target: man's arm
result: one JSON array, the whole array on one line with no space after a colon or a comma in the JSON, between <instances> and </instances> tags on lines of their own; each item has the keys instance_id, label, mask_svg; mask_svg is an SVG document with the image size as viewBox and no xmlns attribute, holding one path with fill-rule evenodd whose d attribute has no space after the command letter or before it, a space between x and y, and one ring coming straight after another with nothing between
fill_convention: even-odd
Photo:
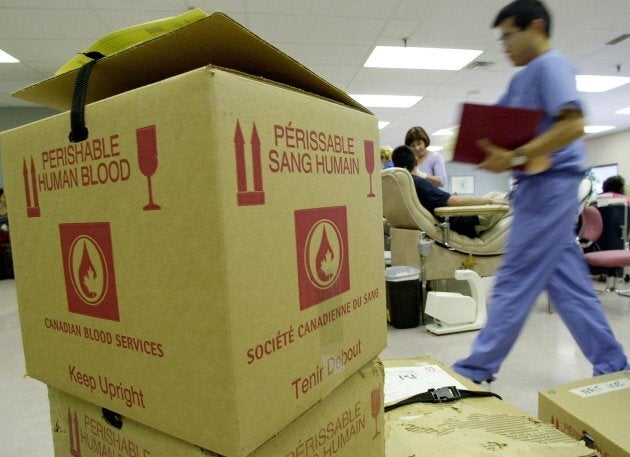
<instances>
[{"instance_id":1,"label":"man's arm","mask_svg":"<svg viewBox=\"0 0 630 457\"><path fill-rule=\"evenodd\" d=\"M520 155L526 159L526 163L537 161L542 164L550 159L552 153L578 139L584 134L584 120L581 110L576 107L566 107L556 116L556 120L548 130L515 150L510 150L497 146L486 139L476 142L486 153L487 157L478 167L495 172L506 171L514 167L514 159ZM534 172L543 171L544 165L537 168L530 171Z\"/></svg>"},{"instance_id":2,"label":"man's arm","mask_svg":"<svg viewBox=\"0 0 630 457\"><path fill-rule=\"evenodd\" d=\"M510 204L505 200L501 199L495 199L484 197L471 196L467 196L451 195L447 202L447 206L465 206L484 205L491 204L506 205Z\"/></svg>"}]
</instances>

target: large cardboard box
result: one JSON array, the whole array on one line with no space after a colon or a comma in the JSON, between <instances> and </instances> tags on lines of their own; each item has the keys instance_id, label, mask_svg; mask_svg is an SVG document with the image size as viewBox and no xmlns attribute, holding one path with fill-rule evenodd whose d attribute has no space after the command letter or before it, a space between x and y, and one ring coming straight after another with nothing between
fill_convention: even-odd
<instances>
[{"instance_id":1,"label":"large cardboard box","mask_svg":"<svg viewBox=\"0 0 630 457\"><path fill-rule=\"evenodd\" d=\"M383 410L382 396L383 382L383 368L381 363L375 359L359 370L329 395L252 453L248 457L295 457L299 456L320 457L328 456L343 457L384 457ZM217 454L151 428L127 418L114 415L98 406L53 388L49 388L50 409L55 457L75 456L88 457L116 456L157 457L188 457Z\"/></svg>"},{"instance_id":2,"label":"large cardboard box","mask_svg":"<svg viewBox=\"0 0 630 457\"><path fill-rule=\"evenodd\" d=\"M333 87L223 15L218 14L95 64L87 98L108 97L90 104L85 109L89 139L75 144L68 141L69 112L0 134L5 185L10 202L12 239L19 309L28 374L52 386L184 440L228 456L247 455L328 394L386 347L385 293L382 260L382 219L380 180L373 173L378 151L377 119ZM25 90L22 96L53 106L66 107L76 72L69 72ZM219 68L233 63L238 70Z\"/></svg>"},{"instance_id":3,"label":"large cardboard box","mask_svg":"<svg viewBox=\"0 0 630 457\"><path fill-rule=\"evenodd\" d=\"M541 457L592 457L598 454L580 442L564 435L553 427L534 418L495 397L465 398L449 403L418 403L402 406L385 413L386 457L433 456L502 457L532 456ZM479 390L479 386L460 376L437 360L427 356L410 359L383 360L385 368L385 405L395 398L403 398L416 389L420 393L432 388L455 386L460 389Z\"/></svg>"},{"instance_id":4,"label":"large cardboard box","mask_svg":"<svg viewBox=\"0 0 630 457\"><path fill-rule=\"evenodd\" d=\"M630 371L627 370L564 384L539 391L538 416L541 420L554 426L559 430L576 439L586 439L604 457L630 457Z\"/></svg>"}]
</instances>

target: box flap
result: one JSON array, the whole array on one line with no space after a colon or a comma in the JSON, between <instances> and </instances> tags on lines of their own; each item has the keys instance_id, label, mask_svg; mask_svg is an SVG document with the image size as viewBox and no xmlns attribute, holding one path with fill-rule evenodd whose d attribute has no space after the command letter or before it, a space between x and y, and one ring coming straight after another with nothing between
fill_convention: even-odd
<instances>
[{"instance_id":1,"label":"box flap","mask_svg":"<svg viewBox=\"0 0 630 457\"><path fill-rule=\"evenodd\" d=\"M102 59L92 68L86 101L90 103L180 74L209 64L224 67L291 86L330 99L370 114L372 113L340 89L323 79L295 60L222 13L216 12L206 18L169 33ZM34 103L61 110L69 110L71 106L74 83L79 70L75 69L14 92L12 96Z\"/></svg>"}]
</instances>

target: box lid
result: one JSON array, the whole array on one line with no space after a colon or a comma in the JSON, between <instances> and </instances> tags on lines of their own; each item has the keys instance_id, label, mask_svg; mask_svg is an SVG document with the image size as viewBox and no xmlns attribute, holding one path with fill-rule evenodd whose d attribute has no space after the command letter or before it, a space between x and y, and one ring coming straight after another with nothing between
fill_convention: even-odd
<instances>
[{"instance_id":1,"label":"box lid","mask_svg":"<svg viewBox=\"0 0 630 457\"><path fill-rule=\"evenodd\" d=\"M88 104L207 65L220 66L283 84L327 98L370 114L368 110L340 89L323 79L295 60L259 37L223 13L215 12L206 18L99 60L92 70L86 100ZM34 103L61 110L67 110L71 108L74 85L79 69L74 69L14 92L12 96Z\"/></svg>"},{"instance_id":2,"label":"box lid","mask_svg":"<svg viewBox=\"0 0 630 457\"><path fill-rule=\"evenodd\" d=\"M625 450L630 451L630 437L627 431L627 419L630 408L630 370L624 370L577 381L545 389L539 391L539 416L544 420L549 420L549 417L541 417L541 403L546 399L554 405L590 427L590 432L596 431ZM548 407L548 411L552 410Z\"/></svg>"},{"instance_id":3,"label":"box lid","mask_svg":"<svg viewBox=\"0 0 630 457\"><path fill-rule=\"evenodd\" d=\"M583 443L563 434L550 425L538 421L505 402L495 398L464 398L452 403L415 403L397 408L385 413L386 453L388 457L406 457L412 455L421 455L417 451L421 449L431 450L426 455L437 455L479 457L521 456L554 457L594 457L598 455L595 451L587 448ZM452 385L460 383L469 390L480 390L478 386L428 355L415 358L383 360L385 371L385 404L388 400L388 393L404 394L404 387L422 385L423 390L430 383L434 388L444 386L445 378ZM423 367L427 370L414 370Z\"/></svg>"}]
</instances>

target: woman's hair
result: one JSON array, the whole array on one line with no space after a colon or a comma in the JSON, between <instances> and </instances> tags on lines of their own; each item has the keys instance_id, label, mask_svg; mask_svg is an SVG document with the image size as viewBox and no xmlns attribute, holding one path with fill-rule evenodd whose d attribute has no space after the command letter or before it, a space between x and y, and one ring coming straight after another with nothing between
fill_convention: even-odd
<instances>
[{"instance_id":1,"label":"woman's hair","mask_svg":"<svg viewBox=\"0 0 630 457\"><path fill-rule=\"evenodd\" d=\"M391 160L391 156L393 150L391 146L381 146L380 149L380 156L381 160L388 159L386 160Z\"/></svg>"},{"instance_id":2,"label":"woman's hair","mask_svg":"<svg viewBox=\"0 0 630 457\"><path fill-rule=\"evenodd\" d=\"M625 194L625 181L623 177L619 175L615 175L608 178L604 181L602 186L603 192L612 192L620 194Z\"/></svg>"},{"instance_id":3,"label":"woman's hair","mask_svg":"<svg viewBox=\"0 0 630 457\"><path fill-rule=\"evenodd\" d=\"M428 135L422 127L418 126L414 126L408 130L405 136L405 145L409 146L416 141L423 141L426 148L430 145L430 140Z\"/></svg>"},{"instance_id":4,"label":"woman's hair","mask_svg":"<svg viewBox=\"0 0 630 457\"><path fill-rule=\"evenodd\" d=\"M545 32L548 37L551 37L551 17L545 5L540 0L515 0L503 8L497 15L493 24L493 28L497 27L504 21L510 18L514 18L514 23L519 29L523 30L527 28L531 22L537 19L543 19L545 23Z\"/></svg>"},{"instance_id":5,"label":"woman's hair","mask_svg":"<svg viewBox=\"0 0 630 457\"><path fill-rule=\"evenodd\" d=\"M414 152L408 145L402 145L397 147L393 150L392 157L392 161L395 167L404 168L411 172L415 168L416 162L416 157Z\"/></svg>"}]
</instances>

